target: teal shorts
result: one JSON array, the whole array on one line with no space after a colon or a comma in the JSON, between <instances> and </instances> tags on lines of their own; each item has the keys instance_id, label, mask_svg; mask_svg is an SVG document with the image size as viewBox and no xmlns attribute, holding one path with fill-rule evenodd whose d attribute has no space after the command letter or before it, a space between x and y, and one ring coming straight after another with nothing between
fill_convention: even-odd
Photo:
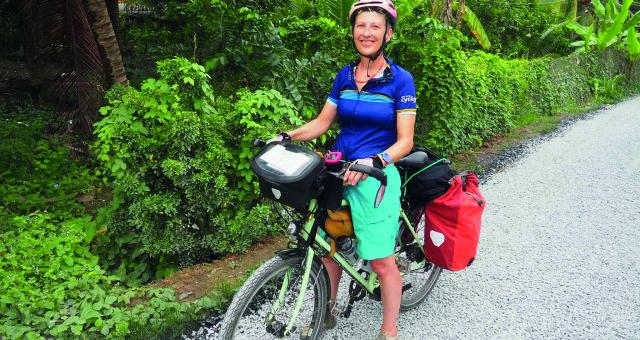
<instances>
[{"instance_id":1,"label":"teal shorts","mask_svg":"<svg viewBox=\"0 0 640 340\"><path fill-rule=\"evenodd\" d=\"M377 192L381 184L376 178L368 177L365 181L361 181L355 186L349 186L344 189L343 196L348 201L351 208L352 219L357 242L357 251L359 256L366 260L383 258L393 255L399 226L401 182L399 173L395 166L392 164L383 169L387 176L387 187L382 201L378 207L374 209L374 204Z\"/></svg>"}]
</instances>

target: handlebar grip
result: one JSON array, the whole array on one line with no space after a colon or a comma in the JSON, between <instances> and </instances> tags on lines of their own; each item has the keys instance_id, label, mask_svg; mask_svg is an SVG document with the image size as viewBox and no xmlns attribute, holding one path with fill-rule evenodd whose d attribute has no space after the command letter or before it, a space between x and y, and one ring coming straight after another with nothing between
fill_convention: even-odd
<instances>
[{"instance_id":1,"label":"handlebar grip","mask_svg":"<svg viewBox=\"0 0 640 340\"><path fill-rule=\"evenodd\" d=\"M374 167L369 166L361 164L355 164L351 165L350 170L359 172L364 173L380 181L383 186L387 186L387 177L385 173L381 170Z\"/></svg>"},{"instance_id":2,"label":"handlebar grip","mask_svg":"<svg viewBox=\"0 0 640 340\"><path fill-rule=\"evenodd\" d=\"M264 147L266 144L266 142L260 139L255 139L252 143L253 146L256 147Z\"/></svg>"}]
</instances>

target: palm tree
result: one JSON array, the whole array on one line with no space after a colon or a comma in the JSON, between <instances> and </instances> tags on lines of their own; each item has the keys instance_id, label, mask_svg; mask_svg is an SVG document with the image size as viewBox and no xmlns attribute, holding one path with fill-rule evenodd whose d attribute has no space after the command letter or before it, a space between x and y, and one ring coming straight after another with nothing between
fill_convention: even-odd
<instances>
[{"instance_id":1,"label":"palm tree","mask_svg":"<svg viewBox=\"0 0 640 340\"><path fill-rule=\"evenodd\" d=\"M62 118L71 122L71 130L89 138L93 123L98 117L98 112L105 90L114 84L128 84L118 41L115 33L113 21L117 22L117 0L25 0L23 4L24 37L23 42L25 58L35 84L41 85L46 97L59 98Z\"/></svg>"}]
</instances>

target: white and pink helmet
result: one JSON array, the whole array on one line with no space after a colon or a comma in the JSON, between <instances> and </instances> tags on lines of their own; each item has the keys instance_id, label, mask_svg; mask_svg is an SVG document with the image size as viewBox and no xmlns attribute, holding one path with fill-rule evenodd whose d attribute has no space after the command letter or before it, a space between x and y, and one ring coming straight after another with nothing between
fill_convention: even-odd
<instances>
[{"instance_id":1,"label":"white and pink helmet","mask_svg":"<svg viewBox=\"0 0 640 340\"><path fill-rule=\"evenodd\" d=\"M395 29L397 21L397 12L394 5L392 1L388 0L356 0L352 5L349 14L349 20L352 26L353 26L355 19L356 13L357 15L359 9L370 8L381 9L385 13L393 28Z\"/></svg>"}]
</instances>

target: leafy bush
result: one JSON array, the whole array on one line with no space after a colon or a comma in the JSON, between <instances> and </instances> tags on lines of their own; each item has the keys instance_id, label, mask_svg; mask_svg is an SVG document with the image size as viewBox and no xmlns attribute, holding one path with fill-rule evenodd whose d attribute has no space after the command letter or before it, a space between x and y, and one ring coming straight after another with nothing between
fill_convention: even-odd
<instances>
[{"instance_id":1,"label":"leafy bush","mask_svg":"<svg viewBox=\"0 0 640 340\"><path fill-rule=\"evenodd\" d=\"M392 52L398 63L406 68L413 74L418 94L418 111L416 131L416 142L430 147L443 153L450 154L481 145L484 141L513 127L525 116L536 115L550 115L564 109L589 102L594 97L589 86L589 79L615 79L615 75L621 73L630 74L627 78L631 80L637 69L624 60L624 53L611 51L595 56L572 56L560 58L543 58L532 60L509 60L482 52L467 52L462 49L460 34L439 24L435 19L422 18L414 21L404 21L405 28L400 31L399 39L392 44ZM619 78L615 81L598 80L599 91L606 83L607 92L615 92L615 84L623 80Z\"/></svg>"},{"instance_id":2,"label":"leafy bush","mask_svg":"<svg viewBox=\"0 0 640 340\"><path fill-rule=\"evenodd\" d=\"M248 163L254 151L249 145L254 138L269 138L279 130L301 123L292 104L275 90L239 91L234 104L222 97L214 97L208 83L209 77L201 66L180 58L158 62L159 79L147 79L139 90L132 87L115 89L109 93L109 105L101 109L105 117L96 124L96 141L95 150L106 175L113 181L114 203L103 215L107 233L100 241L100 248L108 251L103 257L122 272L138 272L143 282L150 278L154 268L126 267L141 262L139 256L149 256L146 262L159 264L156 276L160 278L179 266L189 265L225 253L243 250L255 240L274 231L271 209L257 203L258 190Z\"/></svg>"},{"instance_id":3,"label":"leafy bush","mask_svg":"<svg viewBox=\"0 0 640 340\"><path fill-rule=\"evenodd\" d=\"M63 223L55 223L47 214L35 214L27 216L18 216L13 219L7 230L0 231L0 289L3 293L0 297L0 333L11 339L65 338L107 336L111 338L120 338L128 334L132 326L143 325L150 327L162 323L166 316L176 313L184 313L194 308L190 305L178 303L173 291L154 289L127 291L117 287L117 278L107 275L98 265L98 258L88 251L87 237L84 230L88 222L87 218L70 220ZM147 301L131 307L132 299L143 299Z\"/></svg>"}]
</instances>

